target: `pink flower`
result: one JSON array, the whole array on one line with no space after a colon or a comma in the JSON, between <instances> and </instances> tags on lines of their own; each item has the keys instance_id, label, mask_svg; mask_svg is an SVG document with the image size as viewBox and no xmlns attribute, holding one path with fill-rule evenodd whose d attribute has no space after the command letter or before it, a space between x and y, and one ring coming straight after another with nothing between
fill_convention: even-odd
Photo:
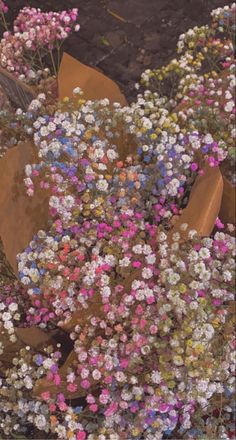
<instances>
[{"instance_id":1,"label":"pink flower","mask_svg":"<svg viewBox=\"0 0 236 440\"><path fill-rule=\"evenodd\" d=\"M87 389L90 387L90 383L89 380L85 379L83 380L82 380L80 384L82 388Z\"/></svg>"},{"instance_id":2,"label":"pink flower","mask_svg":"<svg viewBox=\"0 0 236 440\"><path fill-rule=\"evenodd\" d=\"M60 402L58 405L59 409L62 411L66 411L68 407L65 402Z\"/></svg>"},{"instance_id":3,"label":"pink flower","mask_svg":"<svg viewBox=\"0 0 236 440\"><path fill-rule=\"evenodd\" d=\"M67 390L71 392L72 392L72 393L77 391L77 385L73 383L71 383L67 386Z\"/></svg>"},{"instance_id":4,"label":"pink flower","mask_svg":"<svg viewBox=\"0 0 236 440\"><path fill-rule=\"evenodd\" d=\"M98 408L97 404L93 404L89 406L89 408L92 412L96 413L94 412L97 412Z\"/></svg>"},{"instance_id":5,"label":"pink flower","mask_svg":"<svg viewBox=\"0 0 236 440\"><path fill-rule=\"evenodd\" d=\"M121 359L120 361L120 365L122 368L126 368L128 365L128 360L126 359Z\"/></svg>"},{"instance_id":6,"label":"pink flower","mask_svg":"<svg viewBox=\"0 0 236 440\"><path fill-rule=\"evenodd\" d=\"M85 431L80 431L76 433L76 440L85 440L87 436L87 435Z\"/></svg>"},{"instance_id":7,"label":"pink flower","mask_svg":"<svg viewBox=\"0 0 236 440\"><path fill-rule=\"evenodd\" d=\"M132 266L136 268L140 268L142 265L143 264L139 261L134 261L132 264Z\"/></svg>"},{"instance_id":8,"label":"pink flower","mask_svg":"<svg viewBox=\"0 0 236 440\"><path fill-rule=\"evenodd\" d=\"M55 412L56 410L56 405L53 403L52 402L49 406L50 413L51 412Z\"/></svg>"},{"instance_id":9,"label":"pink flower","mask_svg":"<svg viewBox=\"0 0 236 440\"><path fill-rule=\"evenodd\" d=\"M59 374L55 374L54 377L54 382L56 385L60 385L61 383L61 378Z\"/></svg>"},{"instance_id":10,"label":"pink flower","mask_svg":"<svg viewBox=\"0 0 236 440\"><path fill-rule=\"evenodd\" d=\"M112 416L116 411L118 407L118 404L116 402L112 402L104 413L105 416L108 417Z\"/></svg>"},{"instance_id":11,"label":"pink flower","mask_svg":"<svg viewBox=\"0 0 236 440\"><path fill-rule=\"evenodd\" d=\"M224 228L224 224L222 223L218 217L217 216L215 223L215 226L216 224L217 228L222 229Z\"/></svg>"},{"instance_id":12,"label":"pink flower","mask_svg":"<svg viewBox=\"0 0 236 440\"><path fill-rule=\"evenodd\" d=\"M46 391L42 393L41 394L42 399L46 401L50 399L50 392L48 391Z\"/></svg>"},{"instance_id":13,"label":"pink flower","mask_svg":"<svg viewBox=\"0 0 236 440\"><path fill-rule=\"evenodd\" d=\"M155 301L155 297L151 296L149 297L148 297L146 301L147 301L148 304L153 304Z\"/></svg>"},{"instance_id":14,"label":"pink flower","mask_svg":"<svg viewBox=\"0 0 236 440\"><path fill-rule=\"evenodd\" d=\"M111 384L112 382L112 376L107 376L104 380L105 384Z\"/></svg>"},{"instance_id":15,"label":"pink flower","mask_svg":"<svg viewBox=\"0 0 236 440\"><path fill-rule=\"evenodd\" d=\"M158 327L157 326L153 324L153 325L150 326L150 333L152 334L156 334L158 330Z\"/></svg>"},{"instance_id":16,"label":"pink flower","mask_svg":"<svg viewBox=\"0 0 236 440\"><path fill-rule=\"evenodd\" d=\"M198 164L196 163L192 163L191 165L191 169L192 171L196 171L198 168Z\"/></svg>"}]
</instances>

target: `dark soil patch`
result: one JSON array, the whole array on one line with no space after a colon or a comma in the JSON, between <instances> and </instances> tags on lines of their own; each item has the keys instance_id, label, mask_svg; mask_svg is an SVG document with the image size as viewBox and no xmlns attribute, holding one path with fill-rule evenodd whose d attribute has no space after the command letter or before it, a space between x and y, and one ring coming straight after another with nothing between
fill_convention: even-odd
<instances>
[{"instance_id":1,"label":"dark soil patch","mask_svg":"<svg viewBox=\"0 0 236 440\"><path fill-rule=\"evenodd\" d=\"M32 0L6 0L10 10L7 15L8 20L11 24L18 12L24 6L39 7L43 10L60 10L75 7L79 7L81 30L76 34L71 35L64 45L64 50L84 63L97 68L117 82L129 100L135 97L134 83L138 81L142 72L146 69L158 67L168 62L171 58L176 56L176 44L180 34L197 25L203 25L210 21L210 13L212 9L229 4L231 0L101 0L46 0L42 1Z\"/></svg>"}]
</instances>

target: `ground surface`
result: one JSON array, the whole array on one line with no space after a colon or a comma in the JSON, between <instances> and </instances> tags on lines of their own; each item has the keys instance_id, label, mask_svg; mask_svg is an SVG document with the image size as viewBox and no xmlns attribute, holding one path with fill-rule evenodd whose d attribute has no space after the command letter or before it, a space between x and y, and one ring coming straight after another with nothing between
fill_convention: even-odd
<instances>
[{"instance_id":1,"label":"ground surface","mask_svg":"<svg viewBox=\"0 0 236 440\"><path fill-rule=\"evenodd\" d=\"M75 7L79 7L81 29L79 33L72 35L67 41L64 48L69 53L84 63L97 68L117 82L129 100L135 96L134 83L139 80L141 74L145 69L158 67L166 63L170 58L175 57L176 43L180 34L197 25L206 24L209 20L210 11L215 8L229 4L231 0L45 0L41 1L33 0L7 0L10 10L8 14L8 21L12 22L19 10L24 6L39 7L43 10L58 10Z\"/></svg>"}]
</instances>

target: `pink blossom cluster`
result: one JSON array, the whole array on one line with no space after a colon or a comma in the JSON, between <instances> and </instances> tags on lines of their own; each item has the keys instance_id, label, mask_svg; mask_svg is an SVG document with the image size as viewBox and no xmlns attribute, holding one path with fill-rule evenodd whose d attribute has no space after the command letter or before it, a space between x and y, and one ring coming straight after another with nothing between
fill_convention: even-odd
<instances>
[{"instance_id":1,"label":"pink blossom cluster","mask_svg":"<svg viewBox=\"0 0 236 440\"><path fill-rule=\"evenodd\" d=\"M42 60L48 52L52 53L53 49L59 49L61 44L68 36L73 31L78 31L80 27L77 22L78 14L77 7L67 11L57 12L43 12L39 9L26 7L21 10L14 23L13 32L8 31L4 33L3 38L0 44L0 64L9 71L13 73L17 76L23 75L27 79L31 79L36 75L31 73L43 68Z\"/></svg>"},{"instance_id":2,"label":"pink blossom cluster","mask_svg":"<svg viewBox=\"0 0 236 440\"><path fill-rule=\"evenodd\" d=\"M0 0L0 12L7 13L8 11L8 7L3 0Z\"/></svg>"}]
</instances>

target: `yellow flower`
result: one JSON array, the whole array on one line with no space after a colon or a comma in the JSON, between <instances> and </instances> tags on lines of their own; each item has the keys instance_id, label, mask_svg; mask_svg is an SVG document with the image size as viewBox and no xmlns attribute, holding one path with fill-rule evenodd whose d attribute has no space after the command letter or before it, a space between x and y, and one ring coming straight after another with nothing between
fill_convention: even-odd
<instances>
[{"instance_id":1,"label":"yellow flower","mask_svg":"<svg viewBox=\"0 0 236 440\"><path fill-rule=\"evenodd\" d=\"M141 133L145 134L147 131L147 129L143 127L140 128Z\"/></svg>"},{"instance_id":2,"label":"yellow flower","mask_svg":"<svg viewBox=\"0 0 236 440\"><path fill-rule=\"evenodd\" d=\"M103 212L103 210L99 208L95 210L95 215L97 216L101 216Z\"/></svg>"},{"instance_id":3,"label":"yellow flower","mask_svg":"<svg viewBox=\"0 0 236 440\"><path fill-rule=\"evenodd\" d=\"M204 352L205 350L204 351L204 346L202 344L198 343L194 348L198 355L199 354L200 354Z\"/></svg>"},{"instance_id":4,"label":"yellow flower","mask_svg":"<svg viewBox=\"0 0 236 440\"><path fill-rule=\"evenodd\" d=\"M67 103L68 101L69 103L69 97L64 97L63 100L63 102Z\"/></svg>"},{"instance_id":5,"label":"yellow flower","mask_svg":"<svg viewBox=\"0 0 236 440\"><path fill-rule=\"evenodd\" d=\"M177 114L175 113L174 112L171 116L173 121L176 122L177 122L178 118Z\"/></svg>"},{"instance_id":6,"label":"yellow flower","mask_svg":"<svg viewBox=\"0 0 236 440\"><path fill-rule=\"evenodd\" d=\"M191 370L193 371L189 371L188 374L190 377L198 377L199 375L199 374L198 370Z\"/></svg>"},{"instance_id":7,"label":"yellow flower","mask_svg":"<svg viewBox=\"0 0 236 440\"><path fill-rule=\"evenodd\" d=\"M131 432L133 436L138 436L140 432L138 428L134 428L134 430L133 428Z\"/></svg>"},{"instance_id":8,"label":"yellow flower","mask_svg":"<svg viewBox=\"0 0 236 440\"><path fill-rule=\"evenodd\" d=\"M221 324L218 318L215 318L212 322L212 324L214 328L218 328L220 325Z\"/></svg>"},{"instance_id":9,"label":"yellow flower","mask_svg":"<svg viewBox=\"0 0 236 440\"><path fill-rule=\"evenodd\" d=\"M150 135L150 138L153 140L155 140L157 137L158 136L154 133Z\"/></svg>"},{"instance_id":10,"label":"yellow flower","mask_svg":"<svg viewBox=\"0 0 236 440\"><path fill-rule=\"evenodd\" d=\"M92 132L88 130L84 133L85 140L86 138L87 140L91 138L92 136Z\"/></svg>"},{"instance_id":11,"label":"yellow flower","mask_svg":"<svg viewBox=\"0 0 236 440\"><path fill-rule=\"evenodd\" d=\"M155 394L158 396L161 396L162 392L160 388L158 388L155 390Z\"/></svg>"},{"instance_id":12,"label":"yellow flower","mask_svg":"<svg viewBox=\"0 0 236 440\"><path fill-rule=\"evenodd\" d=\"M88 216L90 215L90 211L83 211L83 216L87 217Z\"/></svg>"},{"instance_id":13,"label":"yellow flower","mask_svg":"<svg viewBox=\"0 0 236 440\"><path fill-rule=\"evenodd\" d=\"M186 357L185 360L185 364L186 366L190 366L192 362L192 361L191 357Z\"/></svg>"},{"instance_id":14,"label":"yellow flower","mask_svg":"<svg viewBox=\"0 0 236 440\"><path fill-rule=\"evenodd\" d=\"M178 285L178 289L180 293L185 293L187 290L186 285L182 283Z\"/></svg>"},{"instance_id":15,"label":"yellow flower","mask_svg":"<svg viewBox=\"0 0 236 440\"><path fill-rule=\"evenodd\" d=\"M192 332L192 328L188 326L184 328L184 330L187 334L191 334Z\"/></svg>"},{"instance_id":16,"label":"yellow flower","mask_svg":"<svg viewBox=\"0 0 236 440\"><path fill-rule=\"evenodd\" d=\"M104 200L103 197L98 197L95 201L99 204L103 204Z\"/></svg>"},{"instance_id":17,"label":"yellow flower","mask_svg":"<svg viewBox=\"0 0 236 440\"><path fill-rule=\"evenodd\" d=\"M162 373L162 375L163 379L168 380L168 379L172 379L173 377L172 373L167 371L167 372Z\"/></svg>"},{"instance_id":18,"label":"yellow flower","mask_svg":"<svg viewBox=\"0 0 236 440\"><path fill-rule=\"evenodd\" d=\"M174 388L176 384L175 383L174 381L170 381L169 383L168 381L168 386L170 389Z\"/></svg>"},{"instance_id":19,"label":"yellow flower","mask_svg":"<svg viewBox=\"0 0 236 440\"><path fill-rule=\"evenodd\" d=\"M165 121L163 125L163 128L169 128L170 124L170 122L169 121Z\"/></svg>"}]
</instances>

